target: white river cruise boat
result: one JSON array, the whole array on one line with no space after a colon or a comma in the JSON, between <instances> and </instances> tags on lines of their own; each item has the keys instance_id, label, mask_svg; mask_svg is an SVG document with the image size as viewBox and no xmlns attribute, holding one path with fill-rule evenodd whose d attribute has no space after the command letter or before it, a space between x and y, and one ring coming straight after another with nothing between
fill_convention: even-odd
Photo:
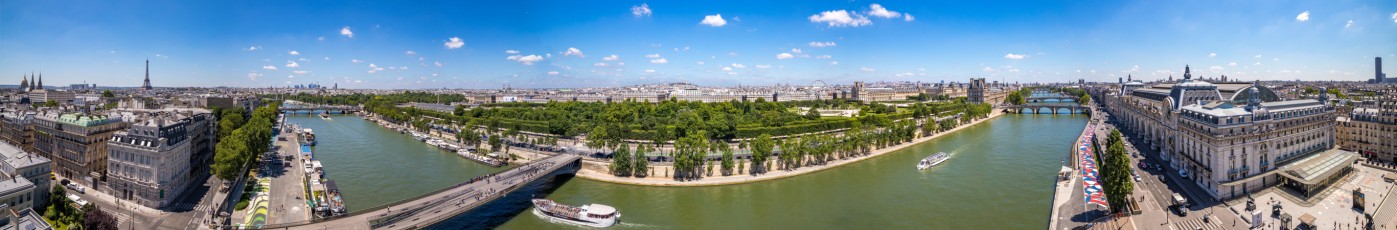
<instances>
[{"instance_id":1,"label":"white river cruise boat","mask_svg":"<svg viewBox=\"0 0 1397 230\"><path fill-rule=\"evenodd\" d=\"M614 208L609 206L598 204L585 205L580 208L556 203L551 200L545 199L533 199L532 201L535 207L533 213L541 218L547 219L551 221L563 222L578 225L601 228L609 227L617 223L621 214Z\"/></svg>"},{"instance_id":2,"label":"white river cruise boat","mask_svg":"<svg viewBox=\"0 0 1397 230\"><path fill-rule=\"evenodd\" d=\"M949 158L948 154L943 152L939 152L921 160L916 166L918 170L924 170L939 164L945 161Z\"/></svg>"}]
</instances>

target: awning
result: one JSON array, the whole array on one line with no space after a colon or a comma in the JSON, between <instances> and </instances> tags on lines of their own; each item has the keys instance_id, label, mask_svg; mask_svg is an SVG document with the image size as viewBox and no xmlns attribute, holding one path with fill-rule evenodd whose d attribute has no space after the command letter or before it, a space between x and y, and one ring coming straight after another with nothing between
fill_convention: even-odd
<instances>
[{"instance_id":1,"label":"awning","mask_svg":"<svg viewBox=\"0 0 1397 230\"><path fill-rule=\"evenodd\" d=\"M1299 217L1299 219L1302 224L1309 225L1313 226L1316 218L1310 214L1306 213Z\"/></svg>"}]
</instances>

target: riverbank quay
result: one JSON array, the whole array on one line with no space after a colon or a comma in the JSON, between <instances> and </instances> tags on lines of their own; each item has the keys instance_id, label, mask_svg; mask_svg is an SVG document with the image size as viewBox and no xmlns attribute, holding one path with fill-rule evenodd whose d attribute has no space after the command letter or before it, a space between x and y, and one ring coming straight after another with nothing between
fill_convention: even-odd
<instances>
[{"instance_id":1,"label":"riverbank quay","mask_svg":"<svg viewBox=\"0 0 1397 230\"><path fill-rule=\"evenodd\" d=\"M752 175L744 171L738 172L728 176L714 175L691 181L676 181L666 173L674 173L672 166L666 165L651 166L651 174L646 177L619 177L611 174L608 168L608 162L603 162L592 160L584 160L583 168L576 173L577 177L597 181L620 184L647 186L676 187L703 186L715 186L750 183L785 178L817 172L873 158L950 134L966 128L981 124L983 122L993 120L1004 114L1002 111L993 111L987 118L977 119L947 131L921 137L909 142L875 150L868 154L850 158L831 161L825 164L801 167L794 170L773 170L757 175ZM742 165L741 168L752 169L751 161Z\"/></svg>"}]
</instances>

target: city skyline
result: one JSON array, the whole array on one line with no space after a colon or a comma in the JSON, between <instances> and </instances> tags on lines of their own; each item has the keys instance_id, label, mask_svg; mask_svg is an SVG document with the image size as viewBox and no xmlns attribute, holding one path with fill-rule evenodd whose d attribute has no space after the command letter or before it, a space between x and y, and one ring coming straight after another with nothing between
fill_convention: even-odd
<instances>
[{"instance_id":1,"label":"city skyline","mask_svg":"<svg viewBox=\"0 0 1397 230\"><path fill-rule=\"evenodd\" d=\"M351 88L498 88L506 84L523 88L560 88L689 82L706 85L804 84L818 79L833 84L866 81L964 82L969 77L1005 82L1110 81L1129 75L1146 80L1181 78L1184 65L1192 66L1196 76L1251 80L1291 80L1296 79L1362 81L1374 78L1372 57L1397 58L1397 3L1356 1L1239 3L1185 2L1026 3L998 4L923 2L600 2L529 1L504 3L353 3L346 5L259 2L126 4L118 3L67 4L48 2L6 3L0 14L0 32L17 35L0 38L0 73L0 84L18 84L18 76L44 72L47 87L89 82L101 86L139 87L144 76L142 61L150 59L151 84L157 87L192 86L276 87L316 83Z\"/></svg>"}]
</instances>

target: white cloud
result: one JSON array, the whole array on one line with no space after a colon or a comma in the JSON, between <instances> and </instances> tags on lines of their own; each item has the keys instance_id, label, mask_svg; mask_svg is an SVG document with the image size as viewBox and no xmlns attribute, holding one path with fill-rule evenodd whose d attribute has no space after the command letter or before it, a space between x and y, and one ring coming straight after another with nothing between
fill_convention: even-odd
<instances>
[{"instance_id":1,"label":"white cloud","mask_svg":"<svg viewBox=\"0 0 1397 230\"><path fill-rule=\"evenodd\" d=\"M289 51L288 50L288 54L294 56L299 55L301 54L297 51L293 50Z\"/></svg>"},{"instance_id":2,"label":"white cloud","mask_svg":"<svg viewBox=\"0 0 1397 230\"><path fill-rule=\"evenodd\" d=\"M713 15L706 15L700 24L708 25L714 27L721 27L727 24L726 20L722 18L721 14L717 14Z\"/></svg>"},{"instance_id":3,"label":"white cloud","mask_svg":"<svg viewBox=\"0 0 1397 230\"><path fill-rule=\"evenodd\" d=\"M1256 58L1260 58L1263 56L1259 54L1254 56Z\"/></svg>"},{"instance_id":4,"label":"white cloud","mask_svg":"<svg viewBox=\"0 0 1397 230\"><path fill-rule=\"evenodd\" d=\"M361 63L365 61L357 59L356 59L352 59L351 62L354 63Z\"/></svg>"},{"instance_id":5,"label":"white cloud","mask_svg":"<svg viewBox=\"0 0 1397 230\"><path fill-rule=\"evenodd\" d=\"M516 50L506 50L505 53L508 54L519 54L520 52Z\"/></svg>"},{"instance_id":6,"label":"white cloud","mask_svg":"<svg viewBox=\"0 0 1397 230\"><path fill-rule=\"evenodd\" d=\"M557 75L561 74L557 71L550 71L546 73L549 75Z\"/></svg>"},{"instance_id":7,"label":"white cloud","mask_svg":"<svg viewBox=\"0 0 1397 230\"><path fill-rule=\"evenodd\" d=\"M721 70L726 71L732 71L734 70L730 67L725 67L727 66L720 68Z\"/></svg>"},{"instance_id":8,"label":"white cloud","mask_svg":"<svg viewBox=\"0 0 1397 230\"><path fill-rule=\"evenodd\" d=\"M807 44L812 47L822 47L820 48L827 47L832 47L838 45L834 42L815 42L813 41Z\"/></svg>"},{"instance_id":9,"label":"white cloud","mask_svg":"<svg viewBox=\"0 0 1397 230\"><path fill-rule=\"evenodd\" d=\"M900 77L910 76L914 76L917 74L909 72L908 72L904 72L902 73L898 73L893 76Z\"/></svg>"},{"instance_id":10,"label":"white cloud","mask_svg":"<svg viewBox=\"0 0 1397 230\"><path fill-rule=\"evenodd\" d=\"M815 15L809 16L808 18L811 22L818 23L825 23L831 27L857 27L871 24L871 20L862 15L852 14L845 10L836 10L834 11L825 11Z\"/></svg>"},{"instance_id":11,"label":"white cloud","mask_svg":"<svg viewBox=\"0 0 1397 230\"><path fill-rule=\"evenodd\" d=\"M437 67L442 67L445 65L442 62L438 61L434 61L433 65L434 64Z\"/></svg>"},{"instance_id":12,"label":"white cloud","mask_svg":"<svg viewBox=\"0 0 1397 230\"><path fill-rule=\"evenodd\" d=\"M650 60L650 63L655 64L664 64L668 63L667 59L663 58L658 58L660 59L654 59Z\"/></svg>"},{"instance_id":13,"label":"white cloud","mask_svg":"<svg viewBox=\"0 0 1397 230\"><path fill-rule=\"evenodd\" d=\"M1397 23L1397 12L1395 12L1389 17L1394 20L1392 21L1395 23Z\"/></svg>"},{"instance_id":14,"label":"white cloud","mask_svg":"<svg viewBox=\"0 0 1397 230\"><path fill-rule=\"evenodd\" d=\"M323 36L319 36L317 39L317 41L324 41L325 37Z\"/></svg>"},{"instance_id":15,"label":"white cloud","mask_svg":"<svg viewBox=\"0 0 1397 230\"><path fill-rule=\"evenodd\" d=\"M746 66L742 64L734 63L732 63L731 66L735 68L740 68L738 69L746 68Z\"/></svg>"},{"instance_id":16,"label":"white cloud","mask_svg":"<svg viewBox=\"0 0 1397 230\"><path fill-rule=\"evenodd\" d=\"M648 4L642 3L642 5L636 6L632 6L631 9L631 13L636 17L650 16L652 13L651 9L648 6Z\"/></svg>"},{"instance_id":17,"label":"white cloud","mask_svg":"<svg viewBox=\"0 0 1397 230\"><path fill-rule=\"evenodd\" d=\"M1231 62L1227 65L1230 66L1237 66L1237 63L1235 62Z\"/></svg>"},{"instance_id":18,"label":"white cloud","mask_svg":"<svg viewBox=\"0 0 1397 230\"><path fill-rule=\"evenodd\" d=\"M821 56L817 56L814 58L821 59L828 59L833 57L830 55L819 55Z\"/></svg>"},{"instance_id":19,"label":"white cloud","mask_svg":"<svg viewBox=\"0 0 1397 230\"><path fill-rule=\"evenodd\" d=\"M416 52L411 50L407 50L406 52L405 50L405 55L410 55L408 56L416 55Z\"/></svg>"},{"instance_id":20,"label":"white cloud","mask_svg":"<svg viewBox=\"0 0 1397 230\"><path fill-rule=\"evenodd\" d=\"M875 69L867 67L861 67L860 70L866 72L874 72L875 70Z\"/></svg>"},{"instance_id":21,"label":"white cloud","mask_svg":"<svg viewBox=\"0 0 1397 230\"><path fill-rule=\"evenodd\" d=\"M465 44L464 43L459 37L452 37L447 40L449 41L444 42L444 46L449 49L456 49L461 47Z\"/></svg>"},{"instance_id":22,"label":"white cloud","mask_svg":"<svg viewBox=\"0 0 1397 230\"><path fill-rule=\"evenodd\" d=\"M660 58L661 57L660 54L649 54L644 57L654 59L656 58Z\"/></svg>"},{"instance_id":23,"label":"white cloud","mask_svg":"<svg viewBox=\"0 0 1397 230\"><path fill-rule=\"evenodd\" d=\"M251 46L246 49L248 51L255 51L261 49L261 46ZM115 51L112 51L112 53L115 53Z\"/></svg>"},{"instance_id":24,"label":"white cloud","mask_svg":"<svg viewBox=\"0 0 1397 230\"><path fill-rule=\"evenodd\" d=\"M832 61L827 64L831 65L837 65L840 63L837 61Z\"/></svg>"},{"instance_id":25,"label":"white cloud","mask_svg":"<svg viewBox=\"0 0 1397 230\"><path fill-rule=\"evenodd\" d=\"M164 58L168 59L169 57L165 55L161 54L157 54L159 53L155 54L156 57Z\"/></svg>"},{"instance_id":26,"label":"white cloud","mask_svg":"<svg viewBox=\"0 0 1397 230\"><path fill-rule=\"evenodd\" d=\"M373 63L371 63L367 66L371 69L366 72L370 73L374 73L385 70L383 69L385 68L380 67Z\"/></svg>"},{"instance_id":27,"label":"white cloud","mask_svg":"<svg viewBox=\"0 0 1397 230\"><path fill-rule=\"evenodd\" d=\"M288 75L287 78L292 79L296 78L295 77L294 75Z\"/></svg>"},{"instance_id":28,"label":"white cloud","mask_svg":"<svg viewBox=\"0 0 1397 230\"><path fill-rule=\"evenodd\" d=\"M1004 58L1011 59L1023 59L1029 57L1028 55L1022 54L1017 54L1009 53L1005 55Z\"/></svg>"},{"instance_id":29,"label":"white cloud","mask_svg":"<svg viewBox=\"0 0 1397 230\"><path fill-rule=\"evenodd\" d=\"M915 20L915 17L913 15L909 14L904 14L904 21L910 22Z\"/></svg>"},{"instance_id":30,"label":"white cloud","mask_svg":"<svg viewBox=\"0 0 1397 230\"><path fill-rule=\"evenodd\" d=\"M301 66L296 62L292 61L288 61L288 63L284 66L290 68L296 68Z\"/></svg>"},{"instance_id":31,"label":"white cloud","mask_svg":"<svg viewBox=\"0 0 1397 230\"><path fill-rule=\"evenodd\" d=\"M1305 11L1296 16L1296 20L1301 22L1308 21L1310 17L1308 11Z\"/></svg>"},{"instance_id":32,"label":"white cloud","mask_svg":"<svg viewBox=\"0 0 1397 230\"><path fill-rule=\"evenodd\" d=\"M992 73L996 71L994 68L987 66L983 68L982 71L988 73Z\"/></svg>"},{"instance_id":33,"label":"white cloud","mask_svg":"<svg viewBox=\"0 0 1397 230\"><path fill-rule=\"evenodd\" d=\"M797 48L793 48L791 51L791 53L795 53L798 54L802 53L802 50Z\"/></svg>"},{"instance_id":34,"label":"white cloud","mask_svg":"<svg viewBox=\"0 0 1397 230\"><path fill-rule=\"evenodd\" d=\"M760 69L768 69L772 67L769 65L756 65L753 67Z\"/></svg>"},{"instance_id":35,"label":"white cloud","mask_svg":"<svg viewBox=\"0 0 1397 230\"><path fill-rule=\"evenodd\" d=\"M788 53L781 53L775 56L778 59L789 59L794 57L792 54Z\"/></svg>"},{"instance_id":36,"label":"white cloud","mask_svg":"<svg viewBox=\"0 0 1397 230\"><path fill-rule=\"evenodd\" d=\"M562 53L565 56L572 56L585 57L585 56L581 50L573 47L569 47L566 51Z\"/></svg>"},{"instance_id":37,"label":"white cloud","mask_svg":"<svg viewBox=\"0 0 1397 230\"><path fill-rule=\"evenodd\" d=\"M340 34L347 37L352 38L353 38L353 33L347 25L340 30Z\"/></svg>"},{"instance_id":38,"label":"white cloud","mask_svg":"<svg viewBox=\"0 0 1397 230\"><path fill-rule=\"evenodd\" d=\"M599 63L595 63L594 66L599 67L607 67L610 65L604 62L597 62Z\"/></svg>"},{"instance_id":39,"label":"white cloud","mask_svg":"<svg viewBox=\"0 0 1397 230\"><path fill-rule=\"evenodd\" d=\"M657 71L653 69L647 69L643 71L646 73L654 73Z\"/></svg>"},{"instance_id":40,"label":"white cloud","mask_svg":"<svg viewBox=\"0 0 1397 230\"><path fill-rule=\"evenodd\" d=\"M1348 20L1345 26L1345 28L1349 28L1349 27L1353 26L1354 22L1353 20Z\"/></svg>"},{"instance_id":41,"label":"white cloud","mask_svg":"<svg viewBox=\"0 0 1397 230\"><path fill-rule=\"evenodd\" d=\"M602 58L603 61L614 61L619 60L619 56L614 54Z\"/></svg>"},{"instance_id":42,"label":"white cloud","mask_svg":"<svg viewBox=\"0 0 1397 230\"><path fill-rule=\"evenodd\" d=\"M293 73L302 75L305 74L309 73L312 71L302 70L295 70L297 71L292 71Z\"/></svg>"},{"instance_id":43,"label":"white cloud","mask_svg":"<svg viewBox=\"0 0 1397 230\"><path fill-rule=\"evenodd\" d=\"M1212 72L1216 73L1224 71L1224 68L1220 66L1212 66L1208 69Z\"/></svg>"},{"instance_id":44,"label":"white cloud","mask_svg":"<svg viewBox=\"0 0 1397 230\"><path fill-rule=\"evenodd\" d=\"M250 80L254 81L258 80L256 79L265 75L262 74L253 72L249 72L247 76Z\"/></svg>"},{"instance_id":45,"label":"white cloud","mask_svg":"<svg viewBox=\"0 0 1397 230\"><path fill-rule=\"evenodd\" d=\"M696 64L699 65L703 65L706 64L702 61L697 61Z\"/></svg>"},{"instance_id":46,"label":"white cloud","mask_svg":"<svg viewBox=\"0 0 1397 230\"><path fill-rule=\"evenodd\" d=\"M901 13L893 11L888 10L879 4L871 4L870 6L871 10L867 12L869 15L886 18L890 18L899 17Z\"/></svg>"},{"instance_id":47,"label":"white cloud","mask_svg":"<svg viewBox=\"0 0 1397 230\"><path fill-rule=\"evenodd\" d=\"M1216 53L1209 53L1209 55L1207 56L1211 57L1215 57L1216 55Z\"/></svg>"},{"instance_id":48,"label":"white cloud","mask_svg":"<svg viewBox=\"0 0 1397 230\"><path fill-rule=\"evenodd\" d=\"M327 56L323 58L323 59L327 61L331 60L331 58Z\"/></svg>"},{"instance_id":49,"label":"white cloud","mask_svg":"<svg viewBox=\"0 0 1397 230\"><path fill-rule=\"evenodd\" d=\"M543 59L543 57L536 55L530 55L524 56L516 55L512 55L507 57L507 60L512 60L520 63L526 65L531 65L535 62L539 61Z\"/></svg>"}]
</instances>

